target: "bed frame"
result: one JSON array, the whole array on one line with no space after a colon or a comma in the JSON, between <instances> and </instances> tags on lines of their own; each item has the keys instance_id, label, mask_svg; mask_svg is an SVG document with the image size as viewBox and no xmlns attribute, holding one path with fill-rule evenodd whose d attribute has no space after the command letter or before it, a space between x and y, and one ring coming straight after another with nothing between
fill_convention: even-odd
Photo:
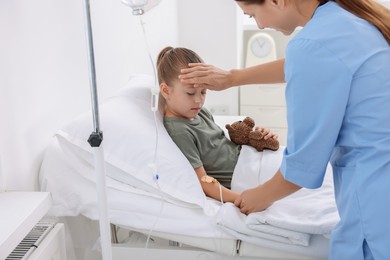
<instances>
[{"instance_id":1,"label":"bed frame","mask_svg":"<svg viewBox=\"0 0 390 260\"><path fill-rule=\"evenodd\" d=\"M165 258L182 260L183 259L189 260L210 259L229 259L252 260L256 259L263 260L321 260L321 258L302 255L298 254L279 251L274 249L250 244L240 240L218 239L199 238L188 236L158 232L153 232L153 235L149 237L149 242L147 242L148 236L148 231L131 229L131 235L129 240L124 243L119 243L117 230L128 230L127 227L111 225L112 233L113 245L113 259L135 259L160 260Z\"/></svg>"}]
</instances>

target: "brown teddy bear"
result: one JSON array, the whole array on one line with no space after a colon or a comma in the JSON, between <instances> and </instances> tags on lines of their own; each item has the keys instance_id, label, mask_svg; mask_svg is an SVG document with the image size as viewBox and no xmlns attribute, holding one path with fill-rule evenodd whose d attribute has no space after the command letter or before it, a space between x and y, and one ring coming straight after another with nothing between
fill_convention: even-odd
<instances>
[{"instance_id":1,"label":"brown teddy bear","mask_svg":"<svg viewBox=\"0 0 390 260\"><path fill-rule=\"evenodd\" d=\"M279 146L278 140L271 138L265 140L262 132L253 130L255 123L253 119L247 116L244 120L237 121L231 124L226 124L226 128L228 131L231 141L239 145L249 145L253 147L258 151L262 151L265 149L269 149L274 151L278 150Z\"/></svg>"}]
</instances>

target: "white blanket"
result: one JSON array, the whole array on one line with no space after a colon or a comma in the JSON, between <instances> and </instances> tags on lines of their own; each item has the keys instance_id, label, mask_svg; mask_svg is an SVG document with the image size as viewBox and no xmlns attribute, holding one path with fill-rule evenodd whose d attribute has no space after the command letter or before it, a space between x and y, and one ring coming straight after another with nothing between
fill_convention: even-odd
<instances>
[{"instance_id":1,"label":"white blanket","mask_svg":"<svg viewBox=\"0 0 390 260\"><path fill-rule=\"evenodd\" d=\"M317 189L303 189L281 200L276 202L270 207L264 211L250 214L247 216L241 213L237 207L230 203L226 203L220 210L217 222L224 230L236 236L245 241L255 243L260 238L264 238L285 243L305 246L309 245L311 234L320 234L325 236L329 236L332 229L339 220L339 217L334 198L332 170L329 166L327 171L322 187ZM244 145L234 172L232 183L232 190L240 191L251 188L263 183L272 177L280 165L283 153L284 147L275 152L267 150L261 153L252 148Z\"/></svg>"}]
</instances>

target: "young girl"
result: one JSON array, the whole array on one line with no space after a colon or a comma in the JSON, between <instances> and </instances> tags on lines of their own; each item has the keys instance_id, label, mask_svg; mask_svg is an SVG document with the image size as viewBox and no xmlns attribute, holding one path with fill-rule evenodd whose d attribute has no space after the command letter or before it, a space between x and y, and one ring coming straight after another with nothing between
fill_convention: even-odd
<instances>
[{"instance_id":1,"label":"young girl","mask_svg":"<svg viewBox=\"0 0 390 260\"><path fill-rule=\"evenodd\" d=\"M173 140L187 158L195 170L202 187L206 195L216 199L221 200L221 193L223 201L228 202L233 202L237 198L239 194L225 187L230 187L231 178L240 153L241 146L233 143L224 135L224 131L214 122L213 117L209 111L203 107L206 95L206 89L202 88L195 88L191 85L181 83L178 78L181 69L186 68L188 63L202 62L201 58L194 52L185 48L178 48L166 47L160 52L157 62L158 77L160 86L160 110L164 115L164 125ZM270 133L268 129L260 128L256 128L257 131L263 131L266 135L265 139L278 137L274 134Z\"/></svg>"}]
</instances>

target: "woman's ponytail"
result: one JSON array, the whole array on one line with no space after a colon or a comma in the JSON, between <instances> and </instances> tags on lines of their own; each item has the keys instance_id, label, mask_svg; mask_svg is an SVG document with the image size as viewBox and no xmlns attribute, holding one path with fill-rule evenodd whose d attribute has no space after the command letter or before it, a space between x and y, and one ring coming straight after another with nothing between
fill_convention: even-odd
<instances>
[{"instance_id":1,"label":"woman's ponytail","mask_svg":"<svg viewBox=\"0 0 390 260\"><path fill-rule=\"evenodd\" d=\"M383 5L379 3L374 0L333 0L346 10L365 20L366 20L376 26L383 35L390 45L390 10ZM328 2L324 0L320 0L320 2Z\"/></svg>"}]
</instances>

